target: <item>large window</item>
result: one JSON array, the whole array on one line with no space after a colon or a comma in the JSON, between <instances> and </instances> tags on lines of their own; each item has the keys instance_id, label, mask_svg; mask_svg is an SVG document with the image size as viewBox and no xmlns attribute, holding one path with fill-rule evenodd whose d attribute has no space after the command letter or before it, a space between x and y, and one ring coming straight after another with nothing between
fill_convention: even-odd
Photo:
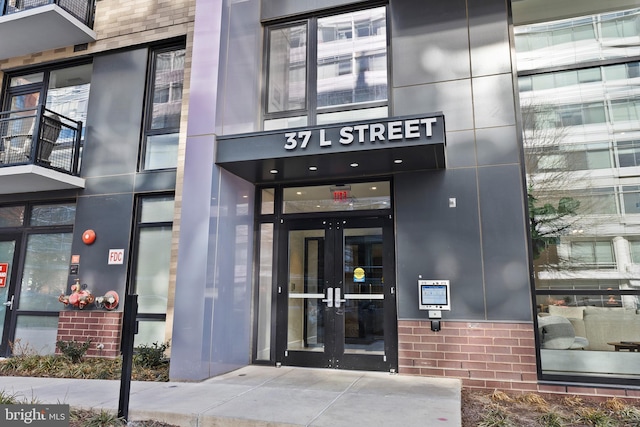
<instances>
[{"instance_id":1,"label":"large window","mask_svg":"<svg viewBox=\"0 0 640 427\"><path fill-rule=\"evenodd\" d=\"M177 167L178 141L181 115L185 57L185 48L171 48L159 49L152 52L152 65L145 131L145 144L143 166L145 170L173 168Z\"/></svg>"},{"instance_id":2,"label":"large window","mask_svg":"<svg viewBox=\"0 0 640 427\"><path fill-rule=\"evenodd\" d=\"M388 95L386 7L371 9L315 18L284 25L275 25L267 28L267 84L264 129L271 129L336 122L351 119L355 109L359 118L387 117L388 113L387 103Z\"/></svg>"},{"instance_id":3,"label":"large window","mask_svg":"<svg viewBox=\"0 0 640 427\"><path fill-rule=\"evenodd\" d=\"M620 343L628 341L640 342L640 244L640 180L636 167L640 165L640 96L638 92L638 27L640 8L518 26L514 28L522 117L530 216L532 231L538 337L541 371L544 379L593 381L626 382L637 381L640 371L629 351L620 351Z\"/></svg>"},{"instance_id":4,"label":"large window","mask_svg":"<svg viewBox=\"0 0 640 427\"><path fill-rule=\"evenodd\" d=\"M165 341L165 325L168 297L170 273L172 227L174 201L173 196L151 196L138 198L138 219L136 231L135 265L133 285L133 292L138 295L138 333L135 338L135 345L143 344L150 345L156 342L161 343Z\"/></svg>"}]
</instances>

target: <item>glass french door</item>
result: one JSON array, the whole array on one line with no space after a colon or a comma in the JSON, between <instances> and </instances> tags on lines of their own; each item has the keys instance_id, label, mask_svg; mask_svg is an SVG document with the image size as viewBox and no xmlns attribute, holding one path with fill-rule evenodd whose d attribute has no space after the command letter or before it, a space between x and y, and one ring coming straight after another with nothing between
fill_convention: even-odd
<instances>
[{"instance_id":1,"label":"glass french door","mask_svg":"<svg viewBox=\"0 0 640 427\"><path fill-rule=\"evenodd\" d=\"M16 281L15 277L17 270L16 265L19 252L18 248L19 240L18 236L4 235L0 235L0 331L2 335L0 342L0 355L4 356L8 354L10 327L15 301L15 295Z\"/></svg>"},{"instance_id":2,"label":"glass french door","mask_svg":"<svg viewBox=\"0 0 640 427\"><path fill-rule=\"evenodd\" d=\"M345 218L311 219L285 221L281 245L282 251L279 277L286 277L286 282L278 285L277 336L277 362L287 365L334 368L338 369L397 370L397 336L392 225L390 218L375 217L371 218Z\"/></svg>"}]
</instances>

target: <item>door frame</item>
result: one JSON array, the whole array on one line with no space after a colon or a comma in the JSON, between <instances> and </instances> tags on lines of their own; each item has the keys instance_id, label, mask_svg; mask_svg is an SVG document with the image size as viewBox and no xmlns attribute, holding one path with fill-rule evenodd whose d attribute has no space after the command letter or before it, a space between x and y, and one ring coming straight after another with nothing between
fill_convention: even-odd
<instances>
[{"instance_id":1,"label":"door frame","mask_svg":"<svg viewBox=\"0 0 640 427\"><path fill-rule=\"evenodd\" d=\"M384 211L347 211L345 212L328 212L299 215L285 215L278 221L276 270L278 278L275 291L276 321L275 360L277 364L308 367L322 367L326 368L398 372L398 346L395 259L395 241L392 215ZM391 278L384 286L383 322L384 334L384 354L349 353L344 351L344 315L333 315L334 311L328 312L329 320L335 320L340 326L324 336L324 344L330 351L288 351L288 323L289 232L297 230L316 230L323 229L327 238L334 238L334 242L324 242L324 272L333 272L333 277L340 280L340 284L329 286L344 289L340 273L344 268L344 260L337 261L336 256L330 256L335 246L341 259L344 253L343 241L344 228L370 228L377 227L382 228L383 244L383 262L385 277Z\"/></svg>"},{"instance_id":2,"label":"door frame","mask_svg":"<svg viewBox=\"0 0 640 427\"><path fill-rule=\"evenodd\" d=\"M13 335L15 330L14 325L16 318L16 312L18 301L18 280L22 267L19 265L21 257L22 241L23 237L22 233L16 232L2 232L0 235L0 241L14 241L15 243L13 258L10 277L8 277L9 283L7 290L7 299L0 303L5 303L13 296L13 309L5 311L5 317L3 326L0 330L0 356L6 357L10 355L11 351L9 344L13 339Z\"/></svg>"}]
</instances>

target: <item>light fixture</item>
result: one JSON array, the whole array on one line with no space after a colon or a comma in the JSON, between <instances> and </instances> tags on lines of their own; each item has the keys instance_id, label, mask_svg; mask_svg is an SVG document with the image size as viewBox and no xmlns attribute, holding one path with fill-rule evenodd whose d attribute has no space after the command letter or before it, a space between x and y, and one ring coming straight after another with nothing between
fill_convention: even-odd
<instances>
[{"instance_id":1,"label":"light fixture","mask_svg":"<svg viewBox=\"0 0 640 427\"><path fill-rule=\"evenodd\" d=\"M278 172L279 171L275 169L271 169L270 172L272 174L277 174Z\"/></svg>"},{"instance_id":2,"label":"light fixture","mask_svg":"<svg viewBox=\"0 0 640 427\"><path fill-rule=\"evenodd\" d=\"M317 171L318 168L315 166L310 166L309 169L311 171Z\"/></svg>"},{"instance_id":3,"label":"light fixture","mask_svg":"<svg viewBox=\"0 0 640 427\"><path fill-rule=\"evenodd\" d=\"M302 195L302 192L301 191L297 191L296 194L298 195Z\"/></svg>"},{"instance_id":4,"label":"light fixture","mask_svg":"<svg viewBox=\"0 0 640 427\"><path fill-rule=\"evenodd\" d=\"M373 190L377 190L377 187L375 186L373 186L369 189Z\"/></svg>"},{"instance_id":5,"label":"light fixture","mask_svg":"<svg viewBox=\"0 0 640 427\"><path fill-rule=\"evenodd\" d=\"M396 164L400 164L404 161L401 159L395 159L394 162Z\"/></svg>"},{"instance_id":6,"label":"light fixture","mask_svg":"<svg viewBox=\"0 0 640 427\"><path fill-rule=\"evenodd\" d=\"M350 166L354 168L359 166L359 164L354 162L355 163L351 163Z\"/></svg>"}]
</instances>

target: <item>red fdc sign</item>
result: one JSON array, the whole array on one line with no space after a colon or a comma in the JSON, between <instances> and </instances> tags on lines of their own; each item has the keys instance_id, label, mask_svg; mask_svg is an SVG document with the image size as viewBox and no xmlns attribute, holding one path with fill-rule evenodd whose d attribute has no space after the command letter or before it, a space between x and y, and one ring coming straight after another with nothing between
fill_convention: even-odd
<instances>
[{"instance_id":1,"label":"red fdc sign","mask_svg":"<svg viewBox=\"0 0 640 427\"><path fill-rule=\"evenodd\" d=\"M7 263L0 263L0 288L2 288L6 286L7 282L8 266L10 265Z\"/></svg>"}]
</instances>

